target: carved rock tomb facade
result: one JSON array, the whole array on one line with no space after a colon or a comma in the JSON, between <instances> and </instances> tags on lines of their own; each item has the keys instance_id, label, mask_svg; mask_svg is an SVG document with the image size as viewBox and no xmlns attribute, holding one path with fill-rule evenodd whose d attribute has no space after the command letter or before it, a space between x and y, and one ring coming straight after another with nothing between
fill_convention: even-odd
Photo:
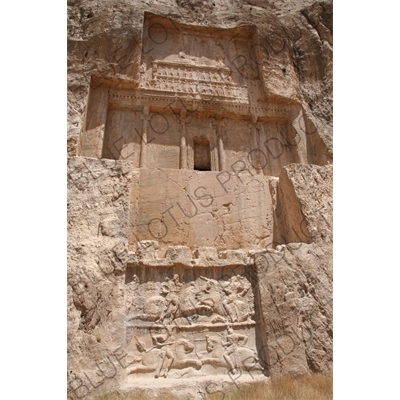
<instances>
[{"instance_id":1,"label":"carved rock tomb facade","mask_svg":"<svg viewBox=\"0 0 400 400\"><path fill-rule=\"evenodd\" d=\"M327 161L316 155L315 138L305 134L312 124L305 118L301 105L291 100L266 97L263 74L258 63L260 48L257 44L257 33L253 27L245 26L229 29L219 29L185 25L147 13L144 23L138 85L92 77L85 120L77 148L77 156L129 163L132 171L129 206L128 246L131 256L124 273L124 293L123 338L120 344L132 361L124 379L132 384L136 379L170 379L197 376L234 375L244 370L260 376L269 374L266 330L264 325L254 254L285 242L277 233L285 235L285 225L276 214L278 177L283 167L291 163L323 164ZM297 241L309 243L309 237L299 225Z\"/></svg>"}]
</instances>

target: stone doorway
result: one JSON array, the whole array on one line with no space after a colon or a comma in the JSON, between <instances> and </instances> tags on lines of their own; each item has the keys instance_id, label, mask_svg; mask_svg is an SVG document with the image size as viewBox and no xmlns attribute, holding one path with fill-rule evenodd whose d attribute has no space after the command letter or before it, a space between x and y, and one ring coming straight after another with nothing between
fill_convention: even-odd
<instances>
[{"instance_id":1,"label":"stone doorway","mask_svg":"<svg viewBox=\"0 0 400 400\"><path fill-rule=\"evenodd\" d=\"M205 137L196 137L193 139L194 161L194 170L203 171L211 171L211 155L210 144L209 140Z\"/></svg>"}]
</instances>

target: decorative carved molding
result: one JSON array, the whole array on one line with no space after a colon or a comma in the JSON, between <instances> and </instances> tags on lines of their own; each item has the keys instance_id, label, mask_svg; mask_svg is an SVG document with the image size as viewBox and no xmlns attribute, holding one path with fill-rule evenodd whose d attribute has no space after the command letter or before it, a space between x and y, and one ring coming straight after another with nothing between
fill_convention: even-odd
<instances>
[{"instance_id":1,"label":"decorative carved molding","mask_svg":"<svg viewBox=\"0 0 400 400\"><path fill-rule=\"evenodd\" d=\"M143 104L147 104L152 108L156 107L166 109L170 106L175 109L179 109L183 108L183 104L187 107L189 111L193 108L197 113L205 112L215 114L221 109L221 105L223 105L225 114L230 113L243 116L249 116L256 115L260 118L267 119L272 119L281 122L287 122L290 115L293 110L293 106L282 104L270 104L262 105L258 104L254 105L244 104L240 104L227 98L222 102L215 98L211 100L202 100L200 95L198 99L191 97L176 97L174 93L169 93L165 91L137 90L138 91L126 90L119 90L111 89L109 97L110 107L125 107L138 110L142 109Z\"/></svg>"},{"instance_id":2,"label":"decorative carved molding","mask_svg":"<svg viewBox=\"0 0 400 400\"><path fill-rule=\"evenodd\" d=\"M225 66L195 65L188 63L179 63L168 61L152 61L152 76L150 82L145 72L141 73L139 87L142 89L151 89L182 94L186 93L204 100L215 99L224 100L222 99L248 104L248 92L247 85L239 85L233 81L231 74L231 70Z\"/></svg>"}]
</instances>

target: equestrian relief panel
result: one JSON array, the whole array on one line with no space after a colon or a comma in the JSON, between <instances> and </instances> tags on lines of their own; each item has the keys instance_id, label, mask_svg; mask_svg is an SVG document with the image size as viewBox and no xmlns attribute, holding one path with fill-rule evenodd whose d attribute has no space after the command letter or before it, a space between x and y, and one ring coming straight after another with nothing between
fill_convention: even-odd
<instances>
[{"instance_id":1,"label":"equestrian relief panel","mask_svg":"<svg viewBox=\"0 0 400 400\"><path fill-rule=\"evenodd\" d=\"M203 269L177 272L172 268L152 268L148 271L136 274L135 267L127 271L126 282L126 329L128 354L131 354L131 364L127 374L143 378L175 378L221 374L237 375L242 371L250 371L261 374L263 370L256 349L255 315L253 287L245 274L221 273Z\"/></svg>"}]
</instances>

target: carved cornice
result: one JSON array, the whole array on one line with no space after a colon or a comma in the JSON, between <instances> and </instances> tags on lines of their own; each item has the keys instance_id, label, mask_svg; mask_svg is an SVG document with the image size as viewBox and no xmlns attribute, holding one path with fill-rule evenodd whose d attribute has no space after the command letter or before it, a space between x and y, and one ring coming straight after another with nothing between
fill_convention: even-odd
<instances>
[{"instance_id":1,"label":"carved cornice","mask_svg":"<svg viewBox=\"0 0 400 400\"><path fill-rule=\"evenodd\" d=\"M159 112L165 108L165 114L172 113L171 109L178 112L184 107L190 116L191 112L201 113L203 112L211 115L222 114L223 116L231 114L248 117L256 116L262 119L276 119L286 121L289 117L292 110L293 106L285 104L258 103L254 105L248 103L242 104L235 101L223 100L218 97L212 97L208 100L202 99L199 95L195 98L188 96L181 96L176 93L170 93L165 91L145 90L139 90L135 91L129 90L117 90L111 89L109 95L109 106L112 108L130 108L134 110L142 110L144 105L148 105L151 111L157 110Z\"/></svg>"}]
</instances>

